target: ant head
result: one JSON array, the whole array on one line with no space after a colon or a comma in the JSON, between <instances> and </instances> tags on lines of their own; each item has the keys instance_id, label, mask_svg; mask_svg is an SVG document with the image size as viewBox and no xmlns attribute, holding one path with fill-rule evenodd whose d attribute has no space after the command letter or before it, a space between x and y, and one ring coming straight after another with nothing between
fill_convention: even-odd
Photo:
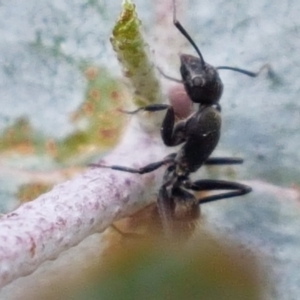
<instances>
[{"instance_id":1,"label":"ant head","mask_svg":"<svg viewBox=\"0 0 300 300\"><path fill-rule=\"evenodd\" d=\"M200 58L185 54L180 54L181 65L180 70L184 86L186 91L192 102L207 105L217 104L222 94L223 89L223 85L220 78L217 70L212 66L204 62L201 56Z\"/></svg>"}]
</instances>

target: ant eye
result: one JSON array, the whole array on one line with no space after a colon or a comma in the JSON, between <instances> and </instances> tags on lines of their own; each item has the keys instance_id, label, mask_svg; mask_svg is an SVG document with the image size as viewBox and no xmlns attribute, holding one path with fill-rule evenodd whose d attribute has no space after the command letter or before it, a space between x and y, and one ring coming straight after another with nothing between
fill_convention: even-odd
<instances>
[{"instance_id":1,"label":"ant eye","mask_svg":"<svg viewBox=\"0 0 300 300\"><path fill-rule=\"evenodd\" d=\"M194 86L202 86L203 84L203 79L199 76L197 76L193 78L192 81Z\"/></svg>"}]
</instances>

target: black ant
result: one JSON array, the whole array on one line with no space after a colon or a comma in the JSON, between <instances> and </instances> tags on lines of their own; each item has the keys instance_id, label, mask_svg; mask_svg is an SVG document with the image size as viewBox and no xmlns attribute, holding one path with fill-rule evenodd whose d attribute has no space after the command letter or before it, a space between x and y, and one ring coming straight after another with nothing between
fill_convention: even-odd
<instances>
[{"instance_id":1,"label":"black ant","mask_svg":"<svg viewBox=\"0 0 300 300\"><path fill-rule=\"evenodd\" d=\"M175 124L175 114L172 106L163 104L153 104L125 113L134 114L143 111L153 112L163 110L167 110L160 130L162 139L165 145L170 147L183 144L180 150L167 156L162 160L137 169L117 165L107 166L99 164L92 164L92 166L106 168L133 173L143 174L151 172L165 165L167 168L164 174L162 184L158 194L157 206L165 235L169 238L173 236L179 223L186 222L194 223L198 218L200 214L199 204L206 203L222 199L244 195L252 191L250 186L239 183L222 180L205 179L194 181L190 181L190 173L196 172L203 164L210 165L241 164L244 160L237 158L216 157L209 158L219 142L221 126L221 108L219 102L223 90L223 86L217 70L224 69L235 71L253 77L258 76L262 69L270 67L267 65L263 66L260 71L256 73L237 68L224 66L214 67L205 62L203 56L195 43L176 18L176 4L173 0L173 22L176 27L187 39L196 51L199 57L186 54L180 54L181 67L180 71L186 92L192 102L199 104L198 110L192 114L186 119L179 121ZM226 192L211 195L196 199L193 192L214 190L225 190ZM179 81L168 76L161 72L168 79Z\"/></svg>"}]
</instances>

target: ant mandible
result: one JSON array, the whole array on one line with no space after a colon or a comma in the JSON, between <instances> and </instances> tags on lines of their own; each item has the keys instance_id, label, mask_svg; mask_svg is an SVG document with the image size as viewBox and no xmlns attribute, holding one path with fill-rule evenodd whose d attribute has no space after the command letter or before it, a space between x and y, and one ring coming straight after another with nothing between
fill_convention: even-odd
<instances>
[{"instance_id":1,"label":"ant mandible","mask_svg":"<svg viewBox=\"0 0 300 300\"><path fill-rule=\"evenodd\" d=\"M218 157L210 158L219 141L221 128L221 108L219 103L223 90L223 86L217 70L226 69L241 73L253 77L259 76L260 71L270 66L265 65L256 73L248 71L243 69L225 66L214 67L205 62L199 49L193 40L176 18L176 4L173 0L173 24L190 43L197 53L198 57L186 54L180 54L180 71L184 87L188 96L193 103L199 104L198 110L185 119L175 123L175 113L172 106L164 104L154 104L139 108L133 111L123 111L129 114L135 114L141 111L153 112L163 110L167 110L160 130L162 139L165 145L170 147L183 144L178 152L170 154L162 160L137 169L115 165L108 166L99 164L91 164L93 166L133 173L143 174L151 172L163 166L167 166L158 195L157 205L164 233L169 238L173 237L178 222L195 222L200 215L199 205L218 200L244 195L252 191L251 187L240 183L223 180L204 179L191 182L190 174L197 171L202 165L242 164L243 160L239 158ZM227 192L206 196L197 200L193 192L220 190ZM176 81L180 81L166 75L160 71L164 77Z\"/></svg>"}]
</instances>

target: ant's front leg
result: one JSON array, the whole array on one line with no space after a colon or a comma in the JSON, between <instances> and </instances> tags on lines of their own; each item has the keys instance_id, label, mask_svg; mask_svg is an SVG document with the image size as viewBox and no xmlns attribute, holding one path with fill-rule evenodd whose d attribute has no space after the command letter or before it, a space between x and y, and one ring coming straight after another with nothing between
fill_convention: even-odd
<instances>
[{"instance_id":1,"label":"ant's front leg","mask_svg":"<svg viewBox=\"0 0 300 300\"><path fill-rule=\"evenodd\" d=\"M163 104L152 104L147 106L139 108L133 111L126 111L122 110L122 112L129 114L135 114L141 111L147 111L152 112L159 111L167 109L167 111L161 126L161 136L165 145L168 146L174 146L178 145L182 143L186 140L185 132L185 128L186 120L180 121L175 125L175 114L174 109L171 105Z\"/></svg>"},{"instance_id":2,"label":"ant's front leg","mask_svg":"<svg viewBox=\"0 0 300 300\"><path fill-rule=\"evenodd\" d=\"M202 191L225 190L232 190L234 191L222 193L205 197L198 200L199 204L201 204L228 198L240 196L250 193L252 190L252 188L246 185L239 183L221 180L197 180L199 181L191 182L186 182L184 186L188 189L195 191Z\"/></svg>"},{"instance_id":3,"label":"ant's front leg","mask_svg":"<svg viewBox=\"0 0 300 300\"><path fill-rule=\"evenodd\" d=\"M169 106L166 113L165 117L162 123L161 130L161 136L163 141L166 146L176 146L186 141L187 136L185 131L186 127L187 120L183 120L178 122L175 124L175 114L173 106Z\"/></svg>"},{"instance_id":4,"label":"ant's front leg","mask_svg":"<svg viewBox=\"0 0 300 300\"><path fill-rule=\"evenodd\" d=\"M165 110L170 107L170 105L164 104L149 104L151 105L144 106L132 111L120 110L122 112L128 114L135 114L141 111L155 112L158 111Z\"/></svg>"}]
</instances>

